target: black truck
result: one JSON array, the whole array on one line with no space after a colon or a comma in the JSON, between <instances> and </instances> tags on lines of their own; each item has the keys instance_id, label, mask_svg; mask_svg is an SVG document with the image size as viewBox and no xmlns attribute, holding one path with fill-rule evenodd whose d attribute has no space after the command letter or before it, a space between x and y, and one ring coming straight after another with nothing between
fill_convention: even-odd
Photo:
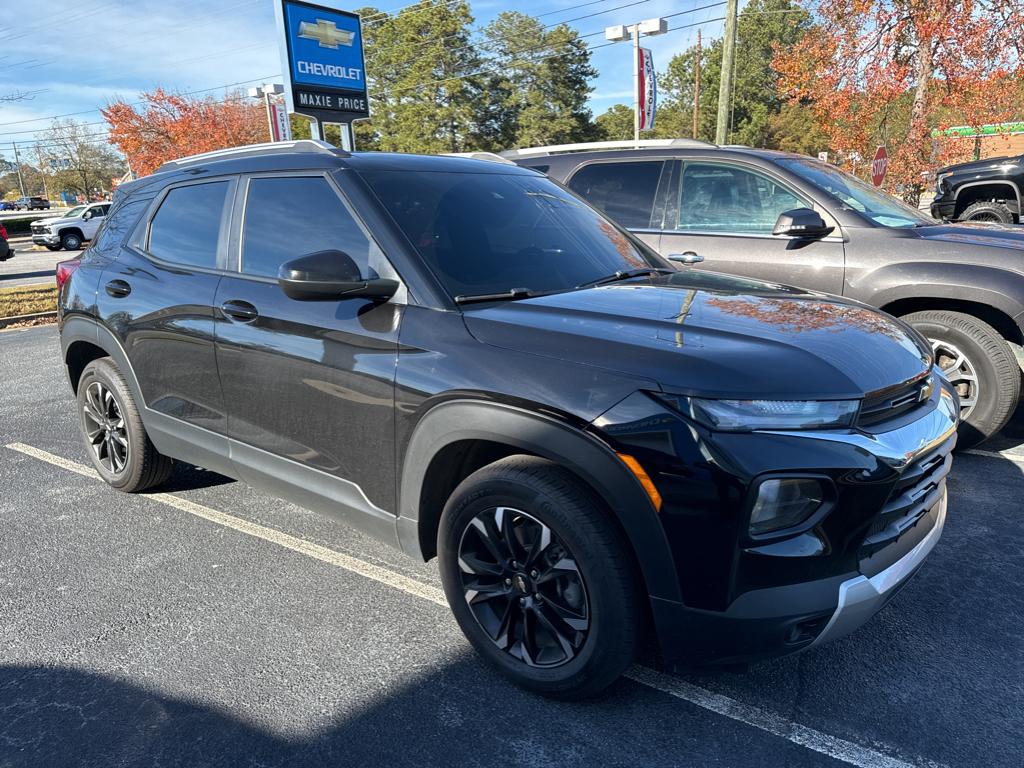
<instances>
[{"instance_id":1,"label":"black truck","mask_svg":"<svg viewBox=\"0 0 1024 768\"><path fill-rule=\"evenodd\" d=\"M931 213L937 219L951 221L976 221L1009 224L1020 223L1021 211L1021 191L1024 186L1024 155L1015 157L995 157L947 166L938 171L936 177L936 195L931 204Z\"/></svg>"}]
</instances>

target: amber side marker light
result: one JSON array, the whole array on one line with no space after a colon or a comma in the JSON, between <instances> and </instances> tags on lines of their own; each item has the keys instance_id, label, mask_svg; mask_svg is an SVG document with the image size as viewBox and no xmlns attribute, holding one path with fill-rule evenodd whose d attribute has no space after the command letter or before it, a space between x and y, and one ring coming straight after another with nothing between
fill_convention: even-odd
<instances>
[{"instance_id":1,"label":"amber side marker light","mask_svg":"<svg viewBox=\"0 0 1024 768\"><path fill-rule=\"evenodd\" d=\"M622 453L616 453L617 457L625 464L638 480L646 492L655 508L659 513L662 505L662 498L650 477L634 456Z\"/></svg>"}]
</instances>

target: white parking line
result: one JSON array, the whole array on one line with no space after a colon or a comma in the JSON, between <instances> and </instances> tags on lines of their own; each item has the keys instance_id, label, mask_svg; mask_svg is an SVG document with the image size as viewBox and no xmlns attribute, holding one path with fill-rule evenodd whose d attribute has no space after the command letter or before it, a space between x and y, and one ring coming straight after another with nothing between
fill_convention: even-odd
<instances>
[{"instance_id":1,"label":"white parking line","mask_svg":"<svg viewBox=\"0 0 1024 768\"><path fill-rule=\"evenodd\" d=\"M910 762L807 727L776 714L686 682L678 678L638 665L627 671L626 676L634 681L707 710L758 729L839 761L862 768L911 768L922 765L939 766L931 761L917 760ZM209 521L284 547L442 606L448 606L442 590L392 571L268 527L245 520L170 494L158 493L140 494L139 498L154 500ZM87 477L100 479L92 468L23 443L10 443L7 448Z\"/></svg>"}]
</instances>

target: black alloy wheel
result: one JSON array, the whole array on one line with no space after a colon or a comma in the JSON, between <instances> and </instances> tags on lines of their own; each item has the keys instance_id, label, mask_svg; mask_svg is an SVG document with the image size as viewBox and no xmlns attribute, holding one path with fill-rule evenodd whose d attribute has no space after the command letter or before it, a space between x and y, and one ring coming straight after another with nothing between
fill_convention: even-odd
<instances>
[{"instance_id":1,"label":"black alloy wheel","mask_svg":"<svg viewBox=\"0 0 1024 768\"><path fill-rule=\"evenodd\" d=\"M539 456L513 455L483 467L462 480L444 505L437 536L439 570L447 600L464 634L484 661L516 684L543 695L565 699L579 699L597 695L613 683L635 658L642 635L646 598L635 555L611 511L592 487L566 468Z\"/></svg>"},{"instance_id":2,"label":"black alloy wheel","mask_svg":"<svg viewBox=\"0 0 1024 768\"><path fill-rule=\"evenodd\" d=\"M128 463L130 446L126 424L119 405L112 391L101 381L93 380L86 389L82 411L84 432L97 461L111 473L116 474L123 472Z\"/></svg>"},{"instance_id":3,"label":"black alloy wheel","mask_svg":"<svg viewBox=\"0 0 1024 768\"><path fill-rule=\"evenodd\" d=\"M79 379L77 393L78 406L80 415L79 426L91 462L102 479L115 489L125 492L137 492L164 482L171 474L173 462L158 452L147 434L130 389L123 375L109 358L99 358L86 365Z\"/></svg>"},{"instance_id":4,"label":"black alloy wheel","mask_svg":"<svg viewBox=\"0 0 1024 768\"><path fill-rule=\"evenodd\" d=\"M476 620L498 648L530 666L549 667L564 664L574 658L586 639L590 623L590 609L586 587L577 562L563 541L546 525L525 512L507 507L496 507L477 514L463 533L459 548L459 562L465 599Z\"/></svg>"}]
</instances>

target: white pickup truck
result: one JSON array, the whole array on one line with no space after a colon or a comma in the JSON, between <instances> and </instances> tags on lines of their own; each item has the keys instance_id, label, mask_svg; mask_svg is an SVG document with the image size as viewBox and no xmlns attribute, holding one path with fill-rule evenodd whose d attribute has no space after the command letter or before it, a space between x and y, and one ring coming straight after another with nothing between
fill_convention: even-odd
<instances>
[{"instance_id":1,"label":"white pickup truck","mask_svg":"<svg viewBox=\"0 0 1024 768\"><path fill-rule=\"evenodd\" d=\"M107 201L74 207L61 216L36 220L30 224L33 243L45 246L54 252L63 248L67 250L79 250L84 242L92 239L103 222L111 204Z\"/></svg>"}]
</instances>

